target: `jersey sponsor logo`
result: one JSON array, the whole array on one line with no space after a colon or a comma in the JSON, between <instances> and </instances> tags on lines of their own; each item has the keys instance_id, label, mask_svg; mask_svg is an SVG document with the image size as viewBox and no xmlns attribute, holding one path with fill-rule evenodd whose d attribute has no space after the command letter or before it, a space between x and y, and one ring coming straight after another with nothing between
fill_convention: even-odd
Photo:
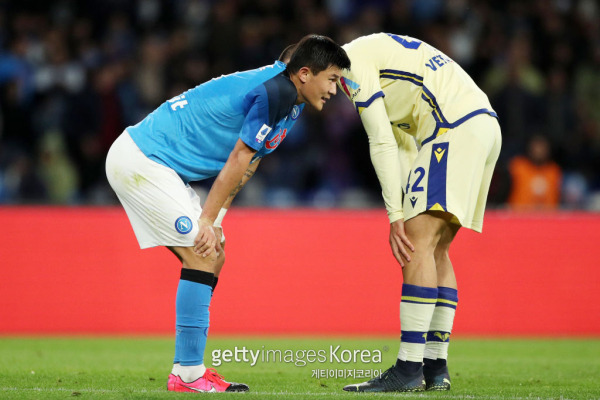
<instances>
[{"instance_id":1,"label":"jersey sponsor logo","mask_svg":"<svg viewBox=\"0 0 600 400\"><path fill-rule=\"evenodd\" d=\"M291 113L291 118L292 120L296 120L300 115L300 108L296 105L294 105L294 106Z\"/></svg>"},{"instance_id":2,"label":"jersey sponsor logo","mask_svg":"<svg viewBox=\"0 0 600 400\"><path fill-rule=\"evenodd\" d=\"M180 216L175 222L175 227L178 233L183 234L185 234L190 233L193 227L193 224L190 218L186 216Z\"/></svg>"},{"instance_id":3,"label":"jersey sponsor logo","mask_svg":"<svg viewBox=\"0 0 600 400\"><path fill-rule=\"evenodd\" d=\"M272 128L265 124L263 124L256 136L256 142L261 143L263 142L267 135L271 132Z\"/></svg>"},{"instance_id":4,"label":"jersey sponsor logo","mask_svg":"<svg viewBox=\"0 0 600 400\"><path fill-rule=\"evenodd\" d=\"M278 132L276 136L266 142L266 148L270 149L271 150L275 149L285 138L287 133L287 129L283 129L283 131Z\"/></svg>"}]
</instances>

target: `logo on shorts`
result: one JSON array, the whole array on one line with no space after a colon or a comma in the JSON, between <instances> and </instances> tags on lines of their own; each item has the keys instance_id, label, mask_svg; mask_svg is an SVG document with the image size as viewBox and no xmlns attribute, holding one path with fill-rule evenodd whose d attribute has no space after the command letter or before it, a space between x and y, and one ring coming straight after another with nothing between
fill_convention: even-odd
<instances>
[{"instance_id":1,"label":"logo on shorts","mask_svg":"<svg viewBox=\"0 0 600 400\"><path fill-rule=\"evenodd\" d=\"M418 199L417 197L413 196L409 199L410 201L413 208L414 208L416 203Z\"/></svg>"},{"instance_id":2,"label":"logo on shorts","mask_svg":"<svg viewBox=\"0 0 600 400\"><path fill-rule=\"evenodd\" d=\"M177 231L181 234L186 234L192 231L193 226L192 222L190 218L186 216L180 216L175 222L175 227Z\"/></svg>"}]
</instances>

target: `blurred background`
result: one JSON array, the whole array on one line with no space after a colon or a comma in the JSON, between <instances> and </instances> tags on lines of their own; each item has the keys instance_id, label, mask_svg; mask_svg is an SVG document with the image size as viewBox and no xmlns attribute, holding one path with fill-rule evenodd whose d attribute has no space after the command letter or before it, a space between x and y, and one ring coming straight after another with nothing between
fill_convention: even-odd
<instances>
[{"instance_id":1,"label":"blurred background","mask_svg":"<svg viewBox=\"0 0 600 400\"><path fill-rule=\"evenodd\" d=\"M599 335L600 304L595 298L600 282L597 239L600 221L600 10L597 0L480 1L476 0L86 0L0 0L0 244L4 290L0 291L0 333L172 333L174 296L178 278L174 257L162 248L140 251L123 210L106 181L103 165L108 148L125 127L136 124L163 101L216 76L271 64L285 47L309 33L325 34L344 44L359 36L381 31L413 36L430 43L460 63L488 95L503 127L503 147L491 187L484 236L463 229L452 254L461 283L461 310L454 325L461 334L526 335ZM307 109L277 151L265 158L252 182L241 192L227 221L228 262L213 305L214 333L398 334L397 310L402 275L387 246L388 225L379 186L370 161L367 139L354 107L339 93L320 114ZM194 188L205 193L212 182L202 182Z\"/></svg>"},{"instance_id":2,"label":"blurred background","mask_svg":"<svg viewBox=\"0 0 600 400\"><path fill-rule=\"evenodd\" d=\"M214 77L272 63L284 47L309 33L327 34L342 45L361 35L382 31L413 36L432 44L458 62L487 94L500 117L503 133L503 148L489 195L489 208L562 209L600 210L600 9L596 0L479 1L475 0L371 0L160 0L14 1L0 0L0 204L118 205L104 175L104 159L109 146L125 127L136 123L165 100ZM382 207L380 188L369 159L366 136L354 108L341 93L320 114L307 110L280 148L262 162L259 172L235 201L238 206L345 208ZM197 189L206 191L210 182L203 182Z\"/></svg>"}]
</instances>

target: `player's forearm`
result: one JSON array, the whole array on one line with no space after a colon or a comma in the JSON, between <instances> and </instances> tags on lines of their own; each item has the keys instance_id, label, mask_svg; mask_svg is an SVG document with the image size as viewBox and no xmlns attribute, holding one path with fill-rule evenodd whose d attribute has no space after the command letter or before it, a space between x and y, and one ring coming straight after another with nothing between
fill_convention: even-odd
<instances>
[{"instance_id":1,"label":"player's forearm","mask_svg":"<svg viewBox=\"0 0 600 400\"><path fill-rule=\"evenodd\" d=\"M245 172L249 166L255 151L247 146L239 139L234 149L230 155L225 165L217 177L211 188L204 204L202 213L200 219L212 225L217 217L220 210L242 180Z\"/></svg>"},{"instance_id":2,"label":"player's forearm","mask_svg":"<svg viewBox=\"0 0 600 400\"><path fill-rule=\"evenodd\" d=\"M221 208L229 209L233 201L236 196L255 173L260 162L260 159L257 159L248 166L241 179L237 186L232 190Z\"/></svg>"},{"instance_id":3,"label":"player's forearm","mask_svg":"<svg viewBox=\"0 0 600 400\"><path fill-rule=\"evenodd\" d=\"M366 109L361 114L361 119L369 138L369 142L371 159L373 165L382 189L382 193L390 222L403 218L402 199L402 166L399 158L398 145L388 118L383 99L377 99Z\"/></svg>"},{"instance_id":4,"label":"player's forearm","mask_svg":"<svg viewBox=\"0 0 600 400\"><path fill-rule=\"evenodd\" d=\"M399 129L394 128L394 133L398 142L398 154L400 166L401 184L401 188L405 188L408 182L408 177L418 152L414 137Z\"/></svg>"},{"instance_id":5,"label":"player's forearm","mask_svg":"<svg viewBox=\"0 0 600 400\"><path fill-rule=\"evenodd\" d=\"M394 222L399 219L403 218L402 191L400 167L400 162L397 148L395 144L371 143L370 146L371 160L382 189L382 194L390 222Z\"/></svg>"}]
</instances>

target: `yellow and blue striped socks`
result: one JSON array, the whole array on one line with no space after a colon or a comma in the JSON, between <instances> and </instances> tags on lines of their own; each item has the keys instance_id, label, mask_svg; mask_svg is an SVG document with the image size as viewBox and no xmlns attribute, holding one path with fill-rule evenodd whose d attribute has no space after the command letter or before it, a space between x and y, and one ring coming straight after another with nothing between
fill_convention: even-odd
<instances>
[{"instance_id":1,"label":"yellow and blue striped socks","mask_svg":"<svg viewBox=\"0 0 600 400\"><path fill-rule=\"evenodd\" d=\"M438 296L438 288L431 288L407 284L403 284L402 289L402 294L400 306L401 340L398 356L398 361L422 363L424 354L428 329L435 309Z\"/></svg>"},{"instance_id":2,"label":"yellow and blue striped socks","mask_svg":"<svg viewBox=\"0 0 600 400\"><path fill-rule=\"evenodd\" d=\"M438 295L433 314L427 335L427 340L424 355L426 362L430 360L443 360L445 365L445 360L447 360L449 343L458 300L457 291L456 289L445 287L438 287Z\"/></svg>"}]
</instances>

